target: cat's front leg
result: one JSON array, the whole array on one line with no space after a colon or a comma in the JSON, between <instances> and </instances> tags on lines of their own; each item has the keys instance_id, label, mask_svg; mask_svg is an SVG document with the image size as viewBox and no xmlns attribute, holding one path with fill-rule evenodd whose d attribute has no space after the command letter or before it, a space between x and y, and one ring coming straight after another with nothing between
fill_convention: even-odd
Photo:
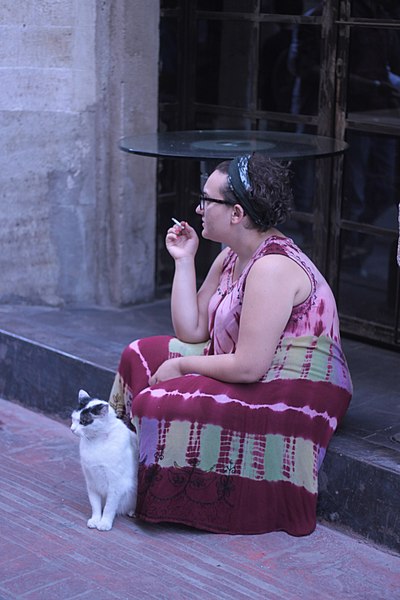
<instances>
[{"instance_id":1,"label":"cat's front leg","mask_svg":"<svg viewBox=\"0 0 400 600\"><path fill-rule=\"evenodd\" d=\"M109 493L104 507L103 512L101 519L96 526L98 530L107 531L111 529L113 525L113 523L117 510L119 499L118 494Z\"/></svg>"},{"instance_id":2,"label":"cat's front leg","mask_svg":"<svg viewBox=\"0 0 400 600\"><path fill-rule=\"evenodd\" d=\"M92 512L91 518L87 522L87 527L92 528L98 528L98 524L99 524L102 518L102 504L100 495L99 495L93 491L88 490L88 494L90 503L91 504Z\"/></svg>"}]
</instances>

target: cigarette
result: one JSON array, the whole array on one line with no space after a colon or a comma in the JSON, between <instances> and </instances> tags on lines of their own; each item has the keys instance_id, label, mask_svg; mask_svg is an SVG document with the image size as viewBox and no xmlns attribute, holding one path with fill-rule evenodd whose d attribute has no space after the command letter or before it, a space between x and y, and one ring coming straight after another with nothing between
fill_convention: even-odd
<instances>
[{"instance_id":1,"label":"cigarette","mask_svg":"<svg viewBox=\"0 0 400 600\"><path fill-rule=\"evenodd\" d=\"M184 228L184 227L177 219L173 218L172 217L172 221L183 230Z\"/></svg>"}]
</instances>

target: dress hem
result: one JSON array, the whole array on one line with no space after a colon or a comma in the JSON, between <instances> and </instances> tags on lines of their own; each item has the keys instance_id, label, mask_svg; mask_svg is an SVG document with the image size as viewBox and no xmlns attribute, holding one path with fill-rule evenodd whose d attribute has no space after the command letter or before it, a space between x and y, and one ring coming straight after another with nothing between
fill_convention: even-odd
<instances>
[{"instance_id":1,"label":"dress hem","mask_svg":"<svg viewBox=\"0 0 400 600\"><path fill-rule=\"evenodd\" d=\"M235 535L261 535L276 532L283 532L294 537L304 537L313 533L316 528L316 522L313 528L306 532L294 532L284 528L275 529L275 528L255 531L251 530L231 530L219 529L216 527L212 527L205 525L196 525L192 522L181 519L174 519L151 517L139 514L135 514L136 519L144 522L156 524L169 523L171 524L182 525L201 531L218 534Z\"/></svg>"}]
</instances>

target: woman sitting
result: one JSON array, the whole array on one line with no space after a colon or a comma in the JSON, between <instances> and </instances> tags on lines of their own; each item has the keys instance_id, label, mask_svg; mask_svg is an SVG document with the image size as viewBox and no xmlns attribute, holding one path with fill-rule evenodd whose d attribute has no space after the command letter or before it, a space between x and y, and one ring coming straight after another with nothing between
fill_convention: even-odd
<instances>
[{"instance_id":1,"label":"woman sitting","mask_svg":"<svg viewBox=\"0 0 400 600\"><path fill-rule=\"evenodd\" d=\"M337 308L331 289L312 261L287 237L275 227L287 217L292 197L287 167L257 153L221 163L207 180L196 211L202 218L202 236L226 246L214 261L200 289L196 289L195 257L199 240L193 228L185 221L167 231L166 246L175 263L171 305L175 337L159 336L134 341L124 350L109 401L122 419L127 414L139 434L140 460L137 517L150 522L175 522L215 532L250 534L281 530L296 535L310 534L316 526L318 471L333 433L346 411L352 394L351 377L341 348Z\"/></svg>"}]
</instances>

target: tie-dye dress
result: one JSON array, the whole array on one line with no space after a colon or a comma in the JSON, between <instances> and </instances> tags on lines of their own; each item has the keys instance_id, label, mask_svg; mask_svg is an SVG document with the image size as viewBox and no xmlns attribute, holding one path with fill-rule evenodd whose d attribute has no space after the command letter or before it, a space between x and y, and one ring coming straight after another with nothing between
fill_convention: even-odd
<instances>
[{"instance_id":1,"label":"tie-dye dress","mask_svg":"<svg viewBox=\"0 0 400 600\"><path fill-rule=\"evenodd\" d=\"M232 281L236 257L232 250L225 260L219 286L209 305L210 341L206 344L187 344L167 335L136 340L124 350L109 401L121 417L128 412L139 435L140 458L137 517L150 522L175 522L215 532L250 534L282 530L294 535L308 534L315 529L318 471L329 442L350 401L353 386L341 347L336 303L328 284L307 256L288 238L272 237L262 243L237 281ZM255 260L267 254L280 254L289 257L302 267L311 279L312 291L307 300L294 308L280 340L271 365L261 380L250 384L227 383L197 374L190 374L148 387L148 378L166 358L189 354L234 353L238 336L241 308L247 275Z\"/></svg>"}]
</instances>

